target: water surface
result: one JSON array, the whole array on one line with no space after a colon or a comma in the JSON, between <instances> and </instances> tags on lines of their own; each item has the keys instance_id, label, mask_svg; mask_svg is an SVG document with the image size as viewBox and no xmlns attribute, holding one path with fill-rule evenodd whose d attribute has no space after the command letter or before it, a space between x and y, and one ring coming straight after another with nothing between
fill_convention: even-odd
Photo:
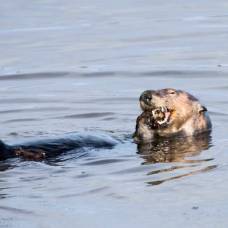
<instances>
[{"instance_id":1,"label":"water surface","mask_svg":"<svg viewBox=\"0 0 228 228\"><path fill-rule=\"evenodd\" d=\"M224 1L192 1L184 2L173 0L168 2L152 1L68 1L49 0L36 2L23 0L13 1L2 1L0 8L0 51L0 121L1 127L0 138L9 143L14 143L37 138L57 137L69 132L95 132L118 138L121 142L112 149L94 149L86 150L81 154L69 153L47 162L36 162L13 159L0 163L0 227L157 227L227 227L228 191L228 160L227 155L228 139L227 135L228 123L228 42L228 3ZM129 136L134 132L136 116L141 112L137 101L140 94L144 89L158 89L164 87L172 87L186 90L198 97L208 108L213 124L213 131L211 137L197 138L194 142L185 140L172 143L167 142L138 149Z\"/></svg>"}]
</instances>

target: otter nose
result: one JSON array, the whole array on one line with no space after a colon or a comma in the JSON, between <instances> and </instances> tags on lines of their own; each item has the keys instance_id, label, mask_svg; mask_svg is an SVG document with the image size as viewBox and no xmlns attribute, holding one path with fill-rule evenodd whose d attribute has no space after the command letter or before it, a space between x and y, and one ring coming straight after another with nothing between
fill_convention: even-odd
<instances>
[{"instance_id":1,"label":"otter nose","mask_svg":"<svg viewBox=\"0 0 228 228\"><path fill-rule=\"evenodd\" d=\"M144 91L141 95L139 100L144 102L146 104L150 104L150 103L152 99L152 94L156 91L150 90L146 90L148 91Z\"/></svg>"}]
</instances>

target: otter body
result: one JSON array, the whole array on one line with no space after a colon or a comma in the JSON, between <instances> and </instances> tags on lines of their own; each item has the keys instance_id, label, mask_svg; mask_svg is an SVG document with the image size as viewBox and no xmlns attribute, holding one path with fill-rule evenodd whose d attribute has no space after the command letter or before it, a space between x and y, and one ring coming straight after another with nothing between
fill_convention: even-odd
<instances>
[{"instance_id":1,"label":"otter body","mask_svg":"<svg viewBox=\"0 0 228 228\"><path fill-rule=\"evenodd\" d=\"M20 157L31 160L42 160L46 158L54 157L66 152L73 150L79 151L86 147L89 148L111 148L117 144L117 141L112 138L103 135L99 136L95 135L86 135L80 134L74 133L76 134L66 134L63 138L43 139L21 143L23 144L8 145L1 141L0 142L0 160L5 160L9 158Z\"/></svg>"},{"instance_id":2,"label":"otter body","mask_svg":"<svg viewBox=\"0 0 228 228\"><path fill-rule=\"evenodd\" d=\"M134 138L136 142L150 141L157 137L169 137L175 135L181 134L187 136L196 135L200 133L210 131L212 126L207 110L199 101L199 100L190 94L186 92L181 90L169 89L162 89L160 90L150 90L144 91L140 97L140 105L143 112L137 119L136 124L136 130L134 134Z\"/></svg>"}]
</instances>

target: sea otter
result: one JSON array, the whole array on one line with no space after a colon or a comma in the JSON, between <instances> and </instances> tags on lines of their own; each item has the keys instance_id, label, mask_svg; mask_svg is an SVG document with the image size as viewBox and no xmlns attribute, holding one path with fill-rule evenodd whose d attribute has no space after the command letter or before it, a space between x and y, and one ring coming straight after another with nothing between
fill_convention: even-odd
<instances>
[{"instance_id":1,"label":"sea otter","mask_svg":"<svg viewBox=\"0 0 228 228\"><path fill-rule=\"evenodd\" d=\"M158 137L168 137L176 135L183 135L187 136L196 135L203 132L207 132L211 130L212 125L206 108L199 101L199 100L192 95L184 91L168 88L167 89L155 90L147 90L142 93L139 99L141 108L143 112L137 119L136 124L136 130L133 136L136 143L139 143L153 140Z\"/></svg>"},{"instance_id":2,"label":"sea otter","mask_svg":"<svg viewBox=\"0 0 228 228\"><path fill-rule=\"evenodd\" d=\"M117 140L111 137L105 135L85 134L73 133L71 134L66 134L62 137L56 138L42 139L25 142L26 143L8 145L1 141L0 142L0 160L5 160L9 158L20 157L29 160L34 160L38 161L52 157L55 157L63 153L74 150L81 151L85 148L111 148L117 144Z\"/></svg>"}]
</instances>

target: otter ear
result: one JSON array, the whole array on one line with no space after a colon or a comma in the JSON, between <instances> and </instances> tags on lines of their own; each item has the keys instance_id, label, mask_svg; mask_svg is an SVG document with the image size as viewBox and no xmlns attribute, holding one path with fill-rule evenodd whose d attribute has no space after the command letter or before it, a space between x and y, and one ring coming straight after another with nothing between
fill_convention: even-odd
<instances>
[{"instance_id":1,"label":"otter ear","mask_svg":"<svg viewBox=\"0 0 228 228\"><path fill-rule=\"evenodd\" d=\"M204 106L200 104L198 104L197 107L198 113L200 113L200 114L207 111L207 108Z\"/></svg>"}]
</instances>

